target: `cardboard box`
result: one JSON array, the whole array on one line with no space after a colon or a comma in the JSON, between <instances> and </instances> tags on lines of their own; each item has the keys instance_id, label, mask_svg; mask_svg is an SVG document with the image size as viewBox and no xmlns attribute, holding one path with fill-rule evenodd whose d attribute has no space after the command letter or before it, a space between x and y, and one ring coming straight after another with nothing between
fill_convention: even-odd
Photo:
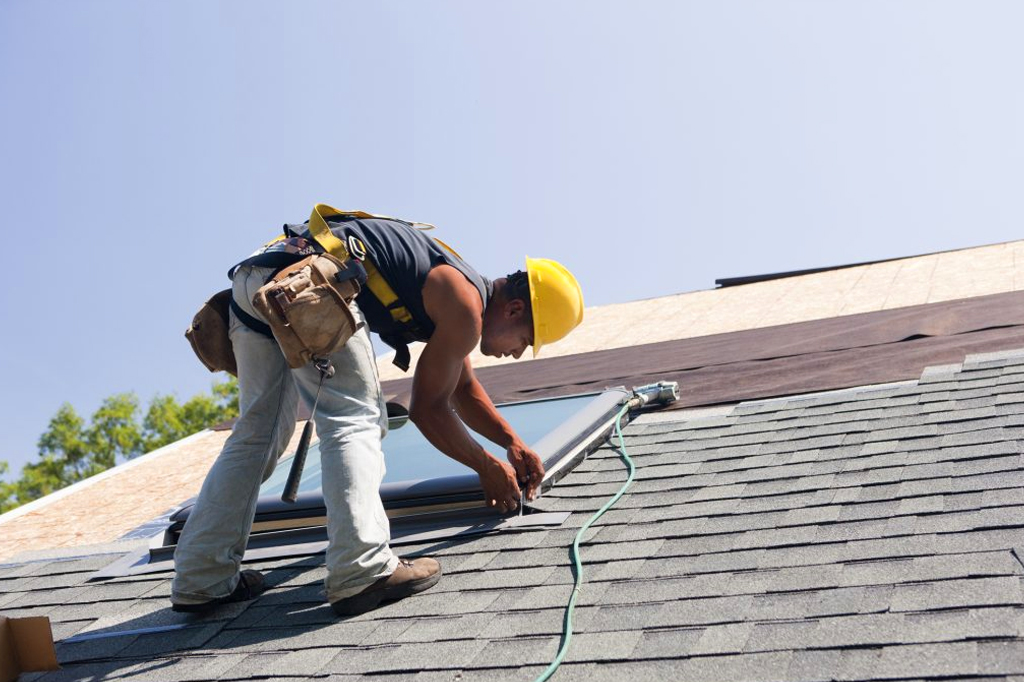
<instances>
[{"instance_id":1,"label":"cardboard box","mask_svg":"<svg viewBox=\"0 0 1024 682\"><path fill-rule=\"evenodd\" d=\"M13 682L23 672L47 671L60 669L56 657L50 621L47 617L8 618L0 615L0 682Z\"/></svg>"}]
</instances>

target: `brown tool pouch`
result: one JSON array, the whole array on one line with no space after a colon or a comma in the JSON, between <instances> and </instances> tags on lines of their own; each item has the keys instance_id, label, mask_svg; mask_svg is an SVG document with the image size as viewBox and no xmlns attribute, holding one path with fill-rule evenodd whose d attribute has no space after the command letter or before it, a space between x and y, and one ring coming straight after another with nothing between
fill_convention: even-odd
<instances>
[{"instance_id":1,"label":"brown tool pouch","mask_svg":"<svg viewBox=\"0 0 1024 682\"><path fill-rule=\"evenodd\" d=\"M355 264L344 262L328 254L317 254L305 258L282 270L258 290L252 301L254 307L267 321L291 368L303 367L315 358L325 358L343 346L359 327L349 305L360 290Z\"/></svg>"},{"instance_id":2,"label":"brown tool pouch","mask_svg":"<svg viewBox=\"0 0 1024 682\"><path fill-rule=\"evenodd\" d=\"M224 371L237 376L237 365L228 333L229 325L229 310L231 299L231 290L227 289L217 293L208 300L196 314L185 335L199 359L211 372Z\"/></svg>"}]
</instances>

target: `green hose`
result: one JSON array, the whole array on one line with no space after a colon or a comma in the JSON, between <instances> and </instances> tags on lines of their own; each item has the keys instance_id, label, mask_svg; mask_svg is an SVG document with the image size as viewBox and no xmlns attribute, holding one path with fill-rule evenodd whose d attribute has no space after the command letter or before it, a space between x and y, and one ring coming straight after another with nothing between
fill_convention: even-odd
<instances>
[{"instance_id":1,"label":"green hose","mask_svg":"<svg viewBox=\"0 0 1024 682\"><path fill-rule=\"evenodd\" d=\"M618 501L633 481L635 472L635 465L626 452L621 429L622 418L628 413L630 406L628 401L616 416L615 431L619 441L619 454L629 473L627 479L618 492L587 520L575 536L572 546L572 558L575 577L575 583L565 613L562 638L560 647L555 658L549 666L534 682L543 682L551 677L561 664L567 652L571 639L573 628L572 619L578 594L581 588L583 577L583 568L579 550L580 542L585 532L610 508Z\"/></svg>"}]
</instances>

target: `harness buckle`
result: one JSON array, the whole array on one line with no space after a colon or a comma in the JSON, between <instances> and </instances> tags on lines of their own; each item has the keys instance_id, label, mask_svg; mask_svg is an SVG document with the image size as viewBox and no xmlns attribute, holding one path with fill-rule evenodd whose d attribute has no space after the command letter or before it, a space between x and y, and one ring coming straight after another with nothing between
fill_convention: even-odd
<instances>
[{"instance_id":1,"label":"harness buckle","mask_svg":"<svg viewBox=\"0 0 1024 682\"><path fill-rule=\"evenodd\" d=\"M350 256L361 262L365 260L367 254L367 250L361 240L353 235L348 235L347 240L347 246Z\"/></svg>"}]
</instances>

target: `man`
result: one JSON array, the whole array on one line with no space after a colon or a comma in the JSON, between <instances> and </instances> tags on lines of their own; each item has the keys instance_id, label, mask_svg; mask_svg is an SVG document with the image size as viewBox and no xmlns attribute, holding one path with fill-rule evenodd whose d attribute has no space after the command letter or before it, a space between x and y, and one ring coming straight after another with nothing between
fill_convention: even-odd
<instances>
[{"instance_id":1,"label":"man","mask_svg":"<svg viewBox=\"0 0 1024 682\"><path fill-rule=\"evenodd\" d=\"M358 321L367 322L330 360L336 372L323 381L314 420L320 443L328 535L326 592L333 609L341 615L357 614L432 587L441 576L440 564L431 558L400 559L389 549L389 524L378 493L385 468L380 442L387 428L387 417L368 329L396 348L396 365L408 367L408 342L426 341L414 374L410 418L437 449L477 472L488 505L505 514L518 508L521 480L532 500L544 474L542 462L500 415L473 373L468 357L478 343L486 356L519 358L528 346L538 349L567 335L583 318L582 292L574 277L557 262L527 258L527 270L491 282L480 275L450 249L404 221L338 211L318 204L306 224L285 226L284 235L232 269L232 307L230 336L238 367L240 416L208 476L176 546L172 606L177 611L203 612L223 603L253 599L266 589L260 573L240 568L253 517L260 483L269 476L292 435L299 395L310 405L323 377L312 364L292 371L251 300L259 288L282 267L315 252L343 250L362 259L369 278L350 308ZM487 453L468 433L463 423L488 439L505 447L507 463Z\"/></svg>"}]
</instances>

